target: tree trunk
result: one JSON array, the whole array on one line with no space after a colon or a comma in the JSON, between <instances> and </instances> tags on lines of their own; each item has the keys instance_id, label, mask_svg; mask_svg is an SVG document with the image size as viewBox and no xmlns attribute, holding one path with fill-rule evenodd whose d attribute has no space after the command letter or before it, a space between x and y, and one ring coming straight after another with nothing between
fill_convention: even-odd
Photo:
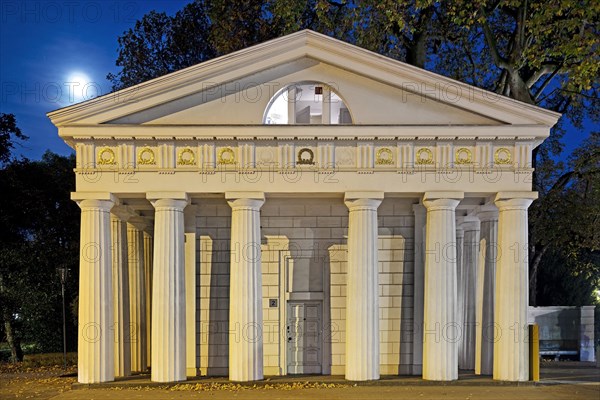
<instances>
[{"instance_id":1,"label":"tree trunk","mask_svg":"<svg viewBox=\"0 0 600 400\"><path fill-rule=\"evenodd\" d=\"M413 34L413 38L407 46L406 62L414 66L424 69L427 58L428 26L433 15L434 11L434 7L427 7L421 11L421 14L418 20L418 25L419 25Z\"/></svg>"},{"instance_id":2,"label":"tree trunk","mask_svg":"<svg viewBox=\"0 0 600 400\"><path fill-rule=\"evenodd\" d=\"M407 51L407 56L406 60L408 64L424 69L426 60L426 43L427 45L426 34L423 32L418 32L414 34L414 39L410 46L408 46Z\"/></svg>"},{"instance_id":3,"label":"tree trunk","mask_svg":"<svg viewBox=\"0 0 600 400\"><path fill-rule=\"evenodd\" d=\"M540 264L543 257L549 246L544 246L539 250L533 252L531 259L531 263L529 283L529 306L537 306L537 278ZM532 247L535 249L535 246Z\"/></svg>"},{"instance_id":4,"label":"tree trunk","mask_svg":"<svg viewBox=\"0 0 600 400\"><path fill-rule=\"evenodd\" d=\"M510 89L511 97L517 100L527 103L534 104L534 102L531 97L529 90L526 83L520 76L518 70L508 71L508 82Z\"/></svg>"},{"instance_id":5,"label":"tree trunk","mask_svg":"<svg viewBox=\"0 0 600 400\"><path fill-rule=\"evenodd\" d=\"M11 362L15 363L23 361L23 352L21 347L20 340L15 332L12 316L11 316L9 311L5 308L3 310L4 327L8 343L11 350Z\"/></svg>"}]
</instances>

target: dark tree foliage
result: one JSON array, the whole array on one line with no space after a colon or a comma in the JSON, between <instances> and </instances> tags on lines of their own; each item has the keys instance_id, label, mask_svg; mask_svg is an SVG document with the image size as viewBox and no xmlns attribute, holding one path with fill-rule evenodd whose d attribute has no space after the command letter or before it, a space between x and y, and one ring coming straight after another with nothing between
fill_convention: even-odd
<instances>
[{"instance_id":1,"label":"dark tree foliage","mask_svg":"<svg viewBox=\"0 0 600 400\"><path fill-rule=\"evenodd\" d=\"M9 161L0 172L0 224L3 228L0 232L0 305L4 331L7 340L13 347L13 359L20 359L20 343L33 344L36 351L58 351L62 349L62 310L61 287L56 268L65 267L71 269L67 285L67 303L71 302L77 292L79 231L79 211L77 205L70 200L69 193L75 189L73 169L75 165L75 156L65 157L47 151L39 162L25 159ZM67 316L69 345L72 349L76 341L76 322L69 312Z\"/></svg>"},{"instance_id":2,"label":"dark tree foliage","mask_svg":"<svg viewBox=\"0 0 600 400\"><path fill-rule=\"evenodd\" d=\"M540 199L530 207L530 217L535 223L531 224L530 235L537 240L530 242L531 263L530 284L530 303L536 305L557 302L565 295L574 302L562 304L577 305L589 304L595 298L589 294L600 287L600 133L594 131L571 156L566 166L557 167L552 162L547 165L545 161L539 164L541 179L545 184L539 185ZM569 284L577 288L578 293L570 293ZM556 290L556 286L562 286L563 290ZM548 283L554 279L559 279L553 284ZM572 280L564 279L568 275Z\"/></svg>"},{"instance_id":3,"label":"dark tree foliage","mask_svg":"<svg viewBox=\"0 0 600 400\"><path fill-rule=\"evenodd\" d=\"M11 114L0 113L0 164L7 163L10 159L13 148L14 150L15 140L27 140L28 138L21 131L18 127L15 116Z\"/></svg>"}]
</instances>

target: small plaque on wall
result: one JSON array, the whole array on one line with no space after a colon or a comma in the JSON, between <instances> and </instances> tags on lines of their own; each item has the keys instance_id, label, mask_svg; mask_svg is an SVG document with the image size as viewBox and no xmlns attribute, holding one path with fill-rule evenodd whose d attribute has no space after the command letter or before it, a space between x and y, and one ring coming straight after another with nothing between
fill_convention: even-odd
<instances>
[{"instance_id":1,"label":"small plaque on wall","mask_svg":"<svg viewBox=\"0 0 600 400\"><path fill-rule=\"evenodd\" d=\"M272 308L277 308L278 306L278 299L269 299L269 307Z\"/></svg>"}]
</instances>

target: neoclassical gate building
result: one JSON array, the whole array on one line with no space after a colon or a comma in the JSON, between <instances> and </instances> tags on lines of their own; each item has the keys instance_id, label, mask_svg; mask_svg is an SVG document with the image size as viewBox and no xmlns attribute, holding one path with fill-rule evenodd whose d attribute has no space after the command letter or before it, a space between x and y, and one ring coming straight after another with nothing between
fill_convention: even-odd
<instances>
[{"instance_id":1,"label":"neoclassical gate building","mask_svg":"<svg viewBox=\"0 0 600 400\"><path fill-rule=\"evenodd\" d=\"M318 374L344 375L348 380L372 380L387 374L421 375L428 380L456 380L460 368L508 381L528 380L527 307L528 303L527 210L537 193L531 191L531 153L547 136L560 115L484 91L310 31L302 31L258 45L113 93L49 113L61 137L77 152L76 191L71 195L81 208L81 247L79 307L79 383L102 382L150 369L153 382L183 381L190 375L227 376L234 381L261 380L265 375Z\"/></svg>"}]
</instances>

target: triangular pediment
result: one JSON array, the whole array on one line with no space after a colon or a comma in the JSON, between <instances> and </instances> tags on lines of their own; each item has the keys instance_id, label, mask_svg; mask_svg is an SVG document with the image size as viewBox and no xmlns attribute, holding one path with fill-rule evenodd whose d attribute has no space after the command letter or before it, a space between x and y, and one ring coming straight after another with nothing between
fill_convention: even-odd
<instances>
[{"instance_id":1,"label":"triangular pediment","mask_svg":"<svg viewBox=\"0 0 600 400\"><path fill-rule=\"evenodd\" d=\"M354 125L441 126L469 126L530 125L550 127L557 121L558 114L482 90L374 53L315 32L306 30L241 50L123 90L49 113L53 123L59 127L102 125L262 125L265 109L274 94L288 85L305 81L322 82L336 89L350 110Z\"/></svg>"}]
</instances>

